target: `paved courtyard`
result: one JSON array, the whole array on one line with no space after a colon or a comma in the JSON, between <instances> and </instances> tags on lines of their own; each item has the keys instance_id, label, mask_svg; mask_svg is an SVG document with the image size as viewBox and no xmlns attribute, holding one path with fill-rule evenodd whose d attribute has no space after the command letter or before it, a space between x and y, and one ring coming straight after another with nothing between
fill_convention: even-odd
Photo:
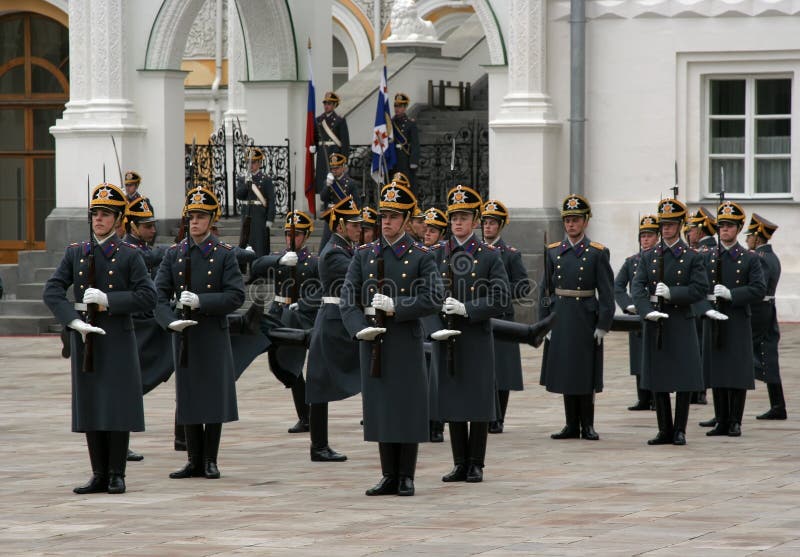
<instances>
[{"instance_id":1,"label":"paved courtyard","mask_svg":"<svg viewBox=\"0 0 800 557\"><path fill-rule=\"evenodd\" d=\"M697 422L712 416L711 406L692 406L687 447L645 445L656 429L654 412L627 412L635 397L634 381L627 373L627 339L618 332L607 337L606 390L597 397L596 425L601 441L550 441L549 434L563 427L563 402L537 385L540 353L525 347L526 391L511 396L505 434L490 436L483 484L443 484L439 478L451 468L449 442L421 446L414 498L366 497L363 492L379 478L377 446L361 441L359 397L330 405L330 445L349 456L347 463L310 463L307 435L290 435L285 430L294 423L291 396L268 372L265 356L258 359L237 384L241 421L223 427L219 480L169 480L167 474L183 465L185 455L172 451L173 382L162 385L145 398L147 432L132 435L132 447L146 456L144 462L128 464L128 494L77 496L70 491L89 477L89 462L82 435L70 433L69 364L61 358L58 337L0 338L0 555L276 555L299 556L416 555L457 556L584 555L800 555L800 400L800 325L783 326L782 363L790 420L782 422L755 421L755 415L768 409L763 383L748 395L742 438L707 438Z\"/></svg>"}]
</instances>

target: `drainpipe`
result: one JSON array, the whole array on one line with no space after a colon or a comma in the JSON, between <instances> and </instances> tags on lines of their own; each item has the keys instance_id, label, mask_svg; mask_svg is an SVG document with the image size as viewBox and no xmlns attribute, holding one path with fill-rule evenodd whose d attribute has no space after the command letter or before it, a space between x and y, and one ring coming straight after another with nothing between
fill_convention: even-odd
<instances>
[{"instance_id":1,"label":"drainpipe","mask_svg":"<svg viewBox=\"0 0 800 557\"><path fill-rule=\"evenodd\" d=\"M216 0L215 29L215 77L211 87L211 91L215 132L222 124L222 115L221 104L219 96L219 91L222 75L222 51L223 37L222 33L223 13L223 0Z\"/></svg>"},{"instance_id":2,"label":"drainpipe","mask_svg":"<svg viewBox=\"0 0 800 557\"><path fill-rule=\"evenodd\" d=\"M586 44L585 35L586 26L585 7L585 0L570 0L570 7L570 104L571 108L570 115L570 193L584 195L585 137L585 100L586 96L585 75Z\"/></svg>"}]
</instances>

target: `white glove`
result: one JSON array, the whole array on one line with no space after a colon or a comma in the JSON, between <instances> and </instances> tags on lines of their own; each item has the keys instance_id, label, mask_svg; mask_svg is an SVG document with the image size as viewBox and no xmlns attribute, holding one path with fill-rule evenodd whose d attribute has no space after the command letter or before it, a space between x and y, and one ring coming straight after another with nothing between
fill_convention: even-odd
<instances>
[{"instance_id":1,"label":"white glove","mask_svg":"<svg viewBox=\"0 0 800 557\"><path fill-rule=\"evenodd\" d=\"M331 186L333 184L334 178L333 174L332 173L328 173L326 177L326 184L327 186Z\"/></svg>"},{"instance_id":2,"label":"white glove","mask_svg":"<svg viewBox=\"0 0 800 557\"><path fill-rule=\"evenodd\" d=\"M442 329L431 333L431 339L437 341L442 341L461 334L461 331L457 330L446 329Z\"/></svg>"},{"instance_id":3,"label":"white glove","mask_svg":"<svg viewBox=\"0 0 800 557\"><path fill-rule=\"evenodd\" d=\"M288 307L289 310L294 311L298 311L299 309L299 304L296 302L292 302Z\"/></svg>"},{"instance_id":4,"label":"white glove","mask_svg":"<svg viewBox=\"0 0 800 557\"><path fill-rule=\"evenodd\" d=\"M181 295L179 300L182 306L186 306L192 309L197 309L200 305L200 301L198 296L192 292L188 291L182 291Z\"/></svg>"},{"instance_id":5,"label":"white glove","mask_svg":"<svg viewBox=\"0 0 800 557\"><path fill-rule=\"evenodd\" d=\"M298 256L296 252L292 251L288 251L279 259L278 263L281 265L292 267L296 266L298 262Z\"/></svg>"},{"instance_id":6,"label":"white glove","mask_svg":"<svg viewBox=\"0 0 800 557\"><path fill-rule=\"evenodd\" d=\"M366 327L358 332L355 337L359 340L371 341L380 335L386 332L387 329L382 327Z\"/></svg>"},{"instance_id":7,"label":"white glove","mask_svg":"<svg viewBox=\"0 0 800 557\"><path fill-rule=\"evenodd\" d=\"M168 326L168 328L174 331L179 332L183 331L186 328L192 326L197 325L197 321L191 320L177 320L172 322Z\"/></svg>"},{"instance_id":8,"label":"white glove","mask_svg":"<svg viewBox=\"0 0 800 557\"><path fill-rule=\"evenodd\" d=\"M668 286L662 282L658 282L656 286L655 291L655 295L663 298L666 300L670 300L671 295L670 290Z\"/></svg>"},{"instance_id":9,"label":"white glove","mask_svg":"<svg viewBox=\"0 0 800 557\"><path fill-rule=\"evenodd\" d=\"M604 336L608 333L608 331L600 329L595 329L594 333L594 337L598 346L600 345L602 341Z\"/></svg>"},{"instance_id":10,"label":"white glove","mask_svg":"<svg viewBox=\"0 0 800 557\"><path fill-rule=\"evenodd\" d=\"M728 320L728 316L716 310L711 309L705 312L705 316L713 320L724 321Z\"/></svg>"},{"instance_id":11,"label":"white glove","mask_svg":"<svg viewBox=\"0 0 800 557\"><path fill-rule=\"evenodd\" d=\"M377 310L381 310L388 314L393 314L395 308L394 303L392 298L383 294L378 293L374 295L372 301L371 306Z\"/></svg>"},{"instance_id":12,"label":"white glove","mask_svg":"<svg viewBox=\"0 0 800 557\"><path fill-rule=\"evenodd\" d=\"M448 297L444 303L443 310L445 314L450 315L459 315L467 318L466 306L461 302L452 297Z\"/></svg>"},{"instance_id":13,"label":"white glove","mask_svg":"<svg viewBox=\"0 0 800 557\"><path fill-rule=\"evenodd\" d=\"M552 336L552 331L548 331L548 332L545 337L547 341L550 341Z\"/></svg>"},{"instance_id":14,"label":"white glove","mask_svg":"<svg viewBox=\"0 0 800 557\"><path fill-rule=\"evenodd\" d=\"M417 169L418 167L418 165L413 163L409 165L409 168L412 169Z\"/></svg>"},{"instance_id":15,"label":"white glove","mask_svg":"<svg viewBox=\"0 0 800 557\"><path fill-rule=\"evenodd\" d=\"M714 285L714 296L727 300L732 300L731 290L725 286L721 284Z\"/></svg>"},{"instance_id":16,"label":"white glove","mask_svg":"<svg viewBox=\"0 0 800 557\"><path fill-rule=\"evenodd\" d=\"M273 222L271 221L266 221L266 228L270 230L273 225Z\"/></svg>"},{"instance_id":17,"label":"white glove","mask_svg":"<svg viewBox=\"0 0 800 557\"><path fill-rule=\"evenodd\" d=\"M630 314L636 314L637 312L635 305L631 304L632 305L628 305L625 309L626 312Z\"/></svg>"},{"instance_id":18,"label":"white glove","mask_svg":"<svg viewBox=\"0 0 800 557\"><path fill-rule=\"evenodd\" d=\"M657 321L661 319L666 319L669 317L668 314L656 311L652 311L648 313L647 313L645 317L645 319L652 321Z\"/></svg>"},{"instance_id":19,"label":"white glove","mask_svg":"<svg viewBox=\"0 0 800 557\"><path fill-rule=\"evenodd\" d=\"M67 326L80 333L84 343L88 334L93 333L103 335L107 333L101 328L93 326L79 319L73 319Z\"/></svg>"},{"instance_id":20,"label":"white glove","mask_svg":"<svg viewBox=\"0 0 800 557\"><path fill-rule=\"evenodd\" d=\"M246 245L245 251L247 251L255 253L253 248L251 247L253 246L248 245L247 247Z\"/></svg>"},{"instance_id":21,"label":"white glove","mask_svg":"<svg viewBox=\"0 0 800 557\"><path fill-rule=\"evenodd\" d=\"M311 154L315 154L317 149L315 145L310 145L308 149Z\"/></svg>"},{"instance_id":22,"label":"white glove","mask_svg":"<svg viewBox=\"0 0 800 557\"><path fill-rule=\"evenodd\" d=\"M102 291L98 289L94 288L89 288L85 290L83 297L83 302L87 304L98 304L99 306L108 307L108 298L106 294Z\"/></svg>"}]
</instances>

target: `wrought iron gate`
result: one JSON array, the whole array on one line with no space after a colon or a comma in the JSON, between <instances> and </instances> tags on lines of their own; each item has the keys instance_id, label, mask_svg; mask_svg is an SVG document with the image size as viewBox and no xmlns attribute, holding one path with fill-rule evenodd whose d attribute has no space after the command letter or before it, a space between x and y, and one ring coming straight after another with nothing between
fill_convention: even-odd
<instances>
[{"instance_id":1,"label":"wrought iron gate","mask_svg":"<svg viewBox=\"0 0 800 557\"><path fill-rule=\"evenodd\" d=\"M226 136L224 126L209 137L208 145L199 145L185 144L185 189L187 190L192 187L201 186L214 192L223 210L224 216L229 216L229 203L226 155Z\"/></svg>"}]
</instances>

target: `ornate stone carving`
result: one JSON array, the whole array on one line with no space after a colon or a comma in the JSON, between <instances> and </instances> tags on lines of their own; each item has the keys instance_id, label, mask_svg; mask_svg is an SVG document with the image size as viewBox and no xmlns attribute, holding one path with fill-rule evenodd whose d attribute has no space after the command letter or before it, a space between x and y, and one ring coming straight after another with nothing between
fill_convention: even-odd
<instances>
[{"instance_id":1,"label":"ornate stone carving","mask_svg":"<svg viewBox=\"0 0 800 557\"><path fill-rule=\"evenodd\" d=\"M800 14L800 3L770 0L727 0L723 2L713 2L706 0L631 0L623 2L616 0L592 0L586 2L586 14L588 19L613 18L625 19L642 18L678 18L733 16L754 17L795 16ZM557 0L551 3L553 20L568 20L570 11L570 0Z\"/></svg>"},{"instance_id":2,"label":"ornate stone carving","mask_svg":"<svg viewBox=\"0 0 800 557\"><path fill-rule=\"evenodd\" d=\"M502 65L507 63L505 48L503 42L502 33L493 14L492 9L487 0L469 0L469 3L473 8L480 21L485 33L491 64Z\"/></svg>"},{"instance_id":3,"label":"ornate stone carving","mask_svg":"<svg viewBox=\"0 0 800 557\"><path fill-rule=\"evenodd\" d=\"M70 102L82 101L87 99L89 95L87 80L88 72L88 59L90 35L89 30L89 2L70 2L69 7L70 37L69 43L70 57Z\"/></svg>"},{"instance_id":4,"label":"ornate stone carving","mask_svg":"<svg viewBox=\"0 0 800 557\"><path fill-rule=\"evenodd\" d=\"M228 112L234 111L242 109L244 104L242 80L247 79L244 55L244 43L240 26L238 20L238 15L235 2L232 1L228 3L227 33L228 39L227 49L228 67Z\"/></svg>"},{"instance_id":5,"label":"ornate stone carving","mask_svg":"<svg viewBox=\"0 0 800 557\"><path fill-rule=\"evenodd\" d=\"M285 0L241 0L237 2L239 15L244 31L244 39L247 45L249 80L296 80L297 72L294 39L290 16Z\"/></svg>"},{"instance_id":6,"label":"ornate stone carving","mask_svg":"<svg viewBox=\"0 0 800 557\"><path fill-rule=\"evenodd\" d=\"M205 0L165 0L160 8L158 16L151 29L145 61L145 69L179 69L184 52L185 40L199 11Z\"/></svg>"},{"instance_id":7,"label":"ornate stone carving","mask_svg":"<svg viewBox=\"0 0 800 557\"><path fill-rule=\"evenodd\" d=\"M215 27L216 21L216 0L206 0L199 12L189 32L183 54L184 58L214 58L216 45ZM227 9L228 0L223 0L223 43L222 47L224 53L227 48L227 34L225 31L227 27L228 10Z\"/></svg>"},{"instance_id":8,"label":"ornate stone carving","mask_svg":"<svg viewBox=\"0 0 800 557\"><path fill-rule=\"evenodd\" d=\"M386 41L437 41L437 36L433 23L422 19L419 15L415 0L397 0L392 4L391 13L391 34Z\"/></svg>"},{"instance_id":9,"label":"ornate stone carving","mask_svg":"<svg viewBox=\"0 0 800 557\"><path fill-rule=\"evenodd\" d=\"M545 88L546 64L546 41L542 39L545 29L545 0L512 0L510 8L509 29L509 41L516 46L508 53L509 63L509 91L541 91Z\"/></svg>"}]
</instances>

